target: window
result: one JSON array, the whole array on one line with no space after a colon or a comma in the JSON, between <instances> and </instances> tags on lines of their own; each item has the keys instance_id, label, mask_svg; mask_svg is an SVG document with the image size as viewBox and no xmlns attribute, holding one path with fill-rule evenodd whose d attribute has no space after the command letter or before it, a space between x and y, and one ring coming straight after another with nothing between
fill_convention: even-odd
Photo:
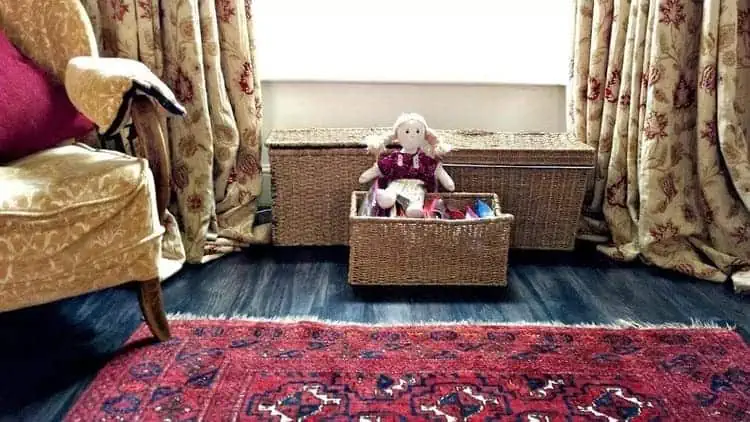
<instances>
[{"instance_id":1,"label":"window","mask_svg":"<svg viewBox=\"0 0 750 422\"><path fill-rule=\"evenodd\" d=\"M262 79L270 81L335 81L493 83L563 85L567 82L568 62L572 33L572 7L568 1L558 0L254 0L253 7L258 66Z\"/></svg>"}]
</instances>

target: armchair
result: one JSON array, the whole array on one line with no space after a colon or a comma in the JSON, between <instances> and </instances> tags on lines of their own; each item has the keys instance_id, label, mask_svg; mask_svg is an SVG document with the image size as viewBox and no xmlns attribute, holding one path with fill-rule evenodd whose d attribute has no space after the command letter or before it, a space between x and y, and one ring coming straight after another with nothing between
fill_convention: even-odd
<instances>
[{"instance_id":1,"label":"armchair","mask_svg":"<svg viewBox=\"0 0 750 422\"><path fill-rule=\"evenodd\" d=\"M14 0L0 2L0 29L19 50L63 84L72 103L105 134L117 132L130 118L144 146L136 157L74 143L66 143L0 166L0 312L41 304L131 282L140 283L139 303L146 322L155 337L164 341L170 334L162 300L160 270L164 218L169 199L169 158L161 123L159 107L174 115L184 115L184 110L167 86L140 63L132 60L99 57L91 24L82 5L76 0Z\"/></svg>"}]
</instances>

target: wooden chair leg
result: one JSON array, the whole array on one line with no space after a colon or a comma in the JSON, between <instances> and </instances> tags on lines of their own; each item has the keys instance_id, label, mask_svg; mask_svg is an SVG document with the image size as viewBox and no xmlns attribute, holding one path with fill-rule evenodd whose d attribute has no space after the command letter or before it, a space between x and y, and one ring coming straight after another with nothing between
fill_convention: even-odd
<instances>
[{"instance_id":1,"label":"wooden chair leg","mask_svg":"<svg viewBox=\"0 0 750 422\"><path fill-rule=\"evenodd\" d=\"M160 341L164 341L170 339L170 332L168 323L163 304L160 280L157 278L145 282L141 282L139 297L140 306L147 325L154 336Z\"/></svg>"}]
</instances>

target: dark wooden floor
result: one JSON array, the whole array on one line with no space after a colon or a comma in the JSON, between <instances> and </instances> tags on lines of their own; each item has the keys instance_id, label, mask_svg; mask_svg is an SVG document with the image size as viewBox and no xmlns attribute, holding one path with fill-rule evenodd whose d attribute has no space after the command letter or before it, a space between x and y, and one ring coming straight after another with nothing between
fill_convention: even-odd
<instances>
[{"instance_id":1,"label":"dark wooden floor","mask_svg":"<svg viewBox=\"0 0 750 422\"><path fill-rule=\"evenodd\" d=\"M398 322L471 320L512 322L517 321L547 321L608 323L623 319L654 323L703 321L730 322L750 328L749 298L734 295L728 286L688 280L683 277L635 265L615 264L587 249L574 253L512 253L508 289L377 289L370 291L354 291L346 283L347 249L303 249L261 248L238 253L200 267L188 267L164 284L167 311L211 315L229 315L242 314L255 317L314 316L321 319L366 322ZM100 367L105 364L141 321L135 291L132 287L121 287L38 307L0 314L0 420L23 420L38 421L59 420Z\"/></svg>"}]
</instances>

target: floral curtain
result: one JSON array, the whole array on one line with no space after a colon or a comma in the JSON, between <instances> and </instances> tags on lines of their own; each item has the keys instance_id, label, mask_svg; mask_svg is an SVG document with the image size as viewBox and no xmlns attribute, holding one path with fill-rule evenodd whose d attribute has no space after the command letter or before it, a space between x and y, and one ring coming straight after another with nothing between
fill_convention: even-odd
<instances>
[{"instance_id":1,"label":"floral curtain","mask_svg":"<svg viewBox=\"0 0 750 422\"><path fill-rule=\"evenodd\" d=\"M187 110L187 118L163 121L168 134L172 169L172 200L164 245L164 255L178 259L183 252L188 263L203 262L249 244L268 241L269 232L266 226L254 227L256 202L261 190L260 154L261 94L259 80L256 75L250 0L82 0L91 18L102 55L124 57L140 60L167 83Z\"/></svg>"},{"instance_id":2,"label":"floral curtain","mask_svg":"<svg viewBox=\"0 0 750 422\"><path fill-rule=\"evenodd\" d=\"M598 151L595 175L591 181L585 219L586 232L607 236L608 244L599 245L600 250L616 259L629 260L640 258L648 263L710 281L723 282L732 277L736 290L750 290L750 151L747 138L750 125L750 0L575 0L575 32L569 91L569 129Z\"/></svg>"}]
</instances>

